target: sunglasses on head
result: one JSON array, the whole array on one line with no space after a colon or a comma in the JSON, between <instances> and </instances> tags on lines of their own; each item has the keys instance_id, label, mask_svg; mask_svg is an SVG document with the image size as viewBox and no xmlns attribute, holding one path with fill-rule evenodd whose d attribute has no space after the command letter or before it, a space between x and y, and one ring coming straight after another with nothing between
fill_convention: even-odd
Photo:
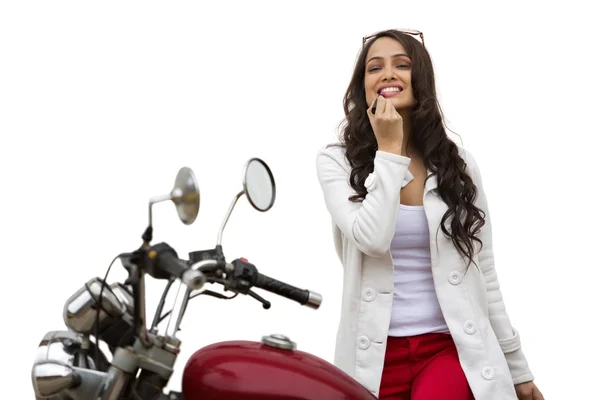
<instances>
[{"instance_id":1,"label":"sunglasses on head","mask_svg":"<svg viewBox=\"0 0 600 400\"><path fill-rule=\"evenodd\" d=\"M413 29L394 29L397 31L404 34L407 34L420 37L421 41L424 47L424 37L423 33L417 30ZM382 32L386 32L384 31L380 31L364 37L362 38L363 48L364 46L368 40L376 36Z\"/></svg>"}]
</instances>

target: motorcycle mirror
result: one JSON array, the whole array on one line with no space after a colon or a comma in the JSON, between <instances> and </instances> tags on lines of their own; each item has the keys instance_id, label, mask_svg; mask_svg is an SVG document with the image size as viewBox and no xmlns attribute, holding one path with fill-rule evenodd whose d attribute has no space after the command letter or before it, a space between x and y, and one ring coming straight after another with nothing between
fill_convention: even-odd
<instances>
[{"instance_id":1,"label":"motorcycle mirror","mask_svg":"<svg viewBox=\"0 0 600 400\"><path fill-rule=\"evenodd\" d=\"M237 194L231 204L219 231L217 241L217 249L221 249L222 235L226 225L237 202L240 197L245 194L253 207L259 211L264 212L272 208L276 195L276 187L273 175L267 164L262 160L258 158L252 158L246 162L245 166L243 182L243 190Z\"/></svg>"},{"instance_id":2,"label":"motorcycle mirror","mask_svg":"<svg viewBox=\"0 0 600 400\"><path fill-rule=\"evenodd\" d=\"M170 200L175 204L176 210L180 219L184 224L189 225L193 223L197 217L200 205L200 190L194 173L189 167L182 167L179 171L176 177L174 185L170 193L166 195L156 197L149 199L148 216L149 222L147 228L142 237L147 242L152 241L152 233L153 229L152 224L152 206L157 203Z\"/></svg>"},{"instance_id":3,"label":"motorcycle mirror","mask_svg":"<svg viewBox=\"0 0 600 400\"><path fill-rule=\"evenodd\" d=\"M48 398L60 394L63 390L73 388L79 385L81 381L80 377L71 366L56 362L45 362L34 365L32 372L32 378L34 390L37 397L42 398Z\"/></svg>"},{"instance_id":4,"label":"motorcycle mirror","mask_svg":"<svg viewBox=\"0 0 600 400\"><path fill-rule=\"evenodd\" d=\"M176 177L175 183L171 193L171 199L175 205L179 218L184 224L189 225L193 223L197 217L199 211L200 201L200 193L196 178L192 170L187 167L182 167L179 171Z\"/></svg>"},{"instance_id":5,"label":"motorcycle mirror","mask_svg":"<svg viewBox=\"0 0 600 400\"><path fill-rule=\"evenodd\" d=\"M265 212L272 208L276 195L276 187L273 175L267 164L262 160L258 158L253 158L246 162L244 180L244 191L251 205L258 211Z\"/></svg>"}]
</instances>

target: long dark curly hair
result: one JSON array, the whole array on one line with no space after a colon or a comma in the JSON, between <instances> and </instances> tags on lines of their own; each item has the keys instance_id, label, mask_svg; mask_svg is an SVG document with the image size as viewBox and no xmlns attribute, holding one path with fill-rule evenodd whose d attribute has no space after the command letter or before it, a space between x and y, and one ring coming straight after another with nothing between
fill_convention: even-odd
<instances>
[{"instance_id":1,"label":"long dark curly hair","mask_svg":"<svg viewBox=\"0 0 600 400\"><path fill-rule=\"evenodd\" d=\"M357 193L348 199L355 202L363 201L367 193L364 183L366 178L374 170L374 159L377 148L377 142L367 115L366 95L364 85L366 56L373 42L381 37L390 37L401 43L412 61L411 79L414 96L416 103L412 110L412 125L410 143L423 159L425 167L432 173L427 179L436 174L438 182L437 194L447 205L449 209L443 216L440 227L444 234L451 239L458 252L469 260L467 267L473 262L475 253L474 242L479 243L481 249L482 241L477 237L485 222L485 213L474 204L477 193L477 188L466 171L466 164L459 154L457 145L447 136L443 121L443 116L437 99L433 67L430 55L421 42L409 35L393 30L377 33L369 42L364 45L358 57L351 81L344 97L344 106L345 118L341 126L340 144L345 148L346 157L352 169L350 176L350 184Z\"/></svg>"}]
</instances>

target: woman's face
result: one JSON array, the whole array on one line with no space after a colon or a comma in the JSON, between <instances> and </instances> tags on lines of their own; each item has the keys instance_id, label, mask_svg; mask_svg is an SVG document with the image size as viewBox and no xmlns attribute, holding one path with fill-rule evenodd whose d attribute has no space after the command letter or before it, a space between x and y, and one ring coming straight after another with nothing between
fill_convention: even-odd
<instances>
[{"instance_id":1,"label":"woman's face","mask_svg":"<svg viewBox=\"0 0 600 400\"><path fill-rule=\"evenodd\" d=\"M412 109L416 102L414 98L411 83L411 71L412 63L403 46L397 40L387 37L377 38L369 50L366 58L365 77L364 79L367 107L370 107L379 94L387 98L391 99L394 106L398 111L405 109Z\"/></svg>"}]
</instances>

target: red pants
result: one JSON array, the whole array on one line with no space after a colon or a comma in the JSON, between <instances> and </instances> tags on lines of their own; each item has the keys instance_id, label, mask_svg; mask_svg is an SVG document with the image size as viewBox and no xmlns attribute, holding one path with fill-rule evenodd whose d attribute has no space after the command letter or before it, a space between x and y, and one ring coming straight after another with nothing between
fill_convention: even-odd
<instances>
[{"instance_id":1,"label":"red pants","mask_svg":"<svg viewBox=\"0 0 600 400\"><path fill-rule=\"evenodd\" d=\"M431 333L409 337L388 337L387 346L379 397L382 400L472 400L473 396L464 373L459 362L457 351L450 334Z\"/></svg>"}]
</instances>

